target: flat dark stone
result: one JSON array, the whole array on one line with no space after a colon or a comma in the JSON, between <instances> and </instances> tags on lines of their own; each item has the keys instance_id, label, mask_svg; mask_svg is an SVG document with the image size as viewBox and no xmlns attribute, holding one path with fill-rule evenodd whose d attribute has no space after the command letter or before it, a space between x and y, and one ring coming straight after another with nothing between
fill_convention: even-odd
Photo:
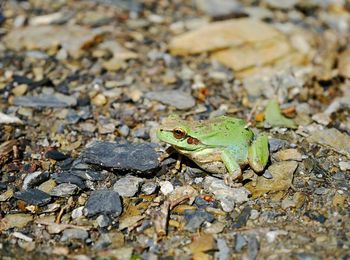
<instances>
[{"instance_id":1,"label":"flat dark stone","mask_svg":"<svg viewBox=\"0 0 350 260\"><path fill-rule=\"evenodd\" d=\"M114 217L119 216L122 212L122 205L119 194L117 192L110 190L94 190L96 191L92 191L84 209L84 214L89 217L95 216L101 214L110 215Z\"/></svg>"},{"instance_id":2,"label":"flat dark stone","mask_svg":"<svg viewBox=\"0 0 350 260\"><path fill-rule=\"evenodd\" d=\"M86 163L97 165L105 168L109 168L113 170L140 173L149 173L155 171L159 166L158 155L155 150L156 145L150 143L136 144L132 144L128 143L124 144L111 142L105 142L97 141L92 144L83 152L81 156L82 160Z\"/></svg>"},{"instance_id":3,"label":"flat dark stone","mask_svg":"<svg viewBox=\"0 0 350 260\"><path fill-rule=\"evenodd\" d=\"M186 222L185 229L191 232L195 232L205 221L209 222L213 222L214 220L214 216L210 213L207 212L203 210L186 210L184 211L184 215Z\"/></svg>"},{"instance_id":4,"label":"flat dark stone","mask_svg":"<svg viewBox=\"0 0 350 260\"><path fill-rule=\"evenodd\" d=\"M62 161L68 158L69 158L69 156L62 153L56 150L51 150L47 152L46 153L46 158L52 159L58 161Z\"/></svg>"},{"instance_id":5,"label":"flat dark stone","mask_svg":"<svg viewBox=\"0 0 350 260\"><path fill-rule=\"evenodd\" d=\"M71 173L72 174L77 176L84 180L96 181L100 181L104 180L107 176L105 173L96 171L88 170L83 171L81 170L72 170Z\"/></svg>"},{"instance_id":6,"label":"flat dark stone","mask_svg":"<svg viewBox=\"0 0 350 260\"><path fill-rule=\"evenodd\" d=\"M34 205L42 206L49 203L51 200L51 196L48 194L40 190L36 189L30 189L28 190L17 192L13 195L16 199L21 200L27 203L27 204Z\"/></svg>"},{"instance_id":7,"label":"flat dark stone","mask_svg":"<svg viewBox=\"0 0 350 260\"><path fill-rule=\"evenodd\" d=\"M52 177L56 182L60 184L63 183L68 183L77 185L80 189L85 189L86 187L85 183L84 183L83 179L69 172L64 172L60 173L56 173L52 175Z\"/></svg>"},{"instance_id":8,"label":"flat dark stone","mask_svg":"<svg viewBox=\"0 0 350 260\"><path fill-rule=\"evenodd\" d=\"M236 222L233 225L234 228L240 228L245 226L251 214L252 208L248 206L246 206L241 212L238 217Z\"/></svg>"}]
</instances>

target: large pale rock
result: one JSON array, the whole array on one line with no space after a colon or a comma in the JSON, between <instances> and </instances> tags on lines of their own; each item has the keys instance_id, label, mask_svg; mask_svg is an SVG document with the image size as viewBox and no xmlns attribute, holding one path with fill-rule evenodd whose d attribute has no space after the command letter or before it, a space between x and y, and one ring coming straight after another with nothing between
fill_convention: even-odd
<instances>
[{"instance_id":1,"label":"large pale rock","mask_svg":"<svg viewBox=\"0 0 350 260\"><path fill-rule=\"evenodd\" d=\"M243 44L259 42L269 40L276 37L281 36L281 33L265 23L261 22L261 21L248 18L241 18L243 19L238 19L215 22L197 29L175 37L169 44L169 48L172 54L177 55L185 55L217 50L241 45Z\"/></svg>"},{"instance_id":2,"label":"large pale rock","mask_svg":"<svg viewBox=\"0 0 350 260\"><path fill-rule=\"evenodd\" d=\"M340 54L339 58L338 65L339 74L344 77L349 78L350 78L350 48Z\"/></svg>"},{"instance_id":3,"label":"large pale rock","mask_svg":"<svg viewBox=\"0 0 350 260\"><path fill-rule=\"evenodd\" d=\"M212 58L231 68L235 71L240 71L252 67L260 67L265 65L270 64L283 57L287 55L291 52L291 48L289 44L284 37L278 37L263 43L259 45L245 45L220 51L213 53Z\"/></svg>"}]
</instances>

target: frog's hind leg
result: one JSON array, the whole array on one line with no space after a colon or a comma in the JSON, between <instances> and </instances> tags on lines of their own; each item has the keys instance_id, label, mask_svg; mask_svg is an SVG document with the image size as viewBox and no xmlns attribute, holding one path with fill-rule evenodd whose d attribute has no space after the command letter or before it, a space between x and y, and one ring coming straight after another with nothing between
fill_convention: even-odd
<instances>
[{"instance_id":1,"label":"frog's hind leg","mask_svg":"<svg viewBox=\"0 0 350 260\"><path fill-rule=\"evenodd\" d=\"M241 181L242 177L242 172L240 166L237 162L233 155L229 152L229 151L225 150L221 153L221 159L223 162L228 172L225 176L224 179L226 184L232 186L236 186L234 182Z\"/></svg>"},{"instance_id":2,"label":"frog's hind leg","mask_svg":"<svg viewBox=\"0 0 350 260\"><path fill-rule=\"evenodd\" d=\"M257 172L262 172L264 169L268 161L269 157L268 141L268 137L265 135L258 135L257 137L252 143L248 150L248 156L249 164L254 171Z\"/></svg>"}]
</instances>

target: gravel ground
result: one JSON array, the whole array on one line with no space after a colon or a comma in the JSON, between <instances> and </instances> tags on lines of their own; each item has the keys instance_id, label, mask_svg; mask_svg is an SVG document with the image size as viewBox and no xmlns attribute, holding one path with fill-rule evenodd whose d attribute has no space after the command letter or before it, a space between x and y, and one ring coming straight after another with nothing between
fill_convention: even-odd
<instances>
[{"instance_id":1,"label":"gravel ground","mask_svg":"<svg viewBox=\"0 0 350 260\"><path fill-rule=\"evenodd\" d=\"M117 0L100 1L46 0L16 1L0 1L0 255L2 259L178 259L350 259L350 213L349 209L350 143L350 6L348 1L316 0L257 0L195 0L191 1ZM265 133L269 139L269 163L262 173L256 173L248 166L242 169L243 179L240 187L227 186L222 177L205 172L184 156L179 162L177 152L165 157L170 148L156 138L156 128L172 113L190 122L214 118L223 115L244 119L255 133Z\"/></svg>"}]
</instances>

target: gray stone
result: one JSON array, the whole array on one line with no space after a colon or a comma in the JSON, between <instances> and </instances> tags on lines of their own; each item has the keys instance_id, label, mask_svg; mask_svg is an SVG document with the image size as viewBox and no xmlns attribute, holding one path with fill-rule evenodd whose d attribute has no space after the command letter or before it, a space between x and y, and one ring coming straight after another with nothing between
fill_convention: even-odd
<instances>
[{"instance_id":1,"label":"gray stone","mask_svg":"<svg viewBox=\"0 0 350 260\"><path fill-rule=\"evenodd\" d=\"M171 105L177 108L177 109L184 110L191 108L196 105L195 104L195 99L189 94L185 92L178 90L166 90L162 91L158 91L150 92L146 93L145 97L149 99L156 100L165 104L170 105Z\"/></svg>"},{"instance_id":2,"label":"gray stone","mask_svg":"<svg viewBox=\"0 0 350 260\"><path fill-rule=\"evenodd\" d=\"M114 184L113 189L114 191L118 192L120 196L127 197L133 197L139 190L140 185L143 181L143 179L137 177L131 176L127 176L120 179Z\"/></svg>"},{"instance_id":3,"label":"gray stone","mask_svg":"<svg viewBox=\"0 0 350 260\"><path fill-rule=\"evenodd\" d=\"M99 226L99 227L103 228L109 226L111 222L110 218L107 216L103 214L101 215L99 215L96 219L96 221Z\"/></svg>"},{"instance_id":4,"label":"gray stone","mask_svg":"<svg viewBox=\"0 0 350 260\"><path fill-rule=\"evenodd\" d=\"M84 209L84 215L91 217L96 215L103 214L115 216L119 216L121 214L122 210L122 205L119 194L117 192L109 190L97 190L92 192L88 200Z\"/></svg>"},{"instance_id":5,"label":"gray stone","mask_svg":"<svg viewBox=\"0 0 350 260\"><path fill-rule=\"evenodd\" d=\"M147 182L143 184L141 188L142 193L146 194L147 195L153 194L156 190L158 188L158 184L154 182Z\"/></svg>"},{"instance_id":6,"label":"gray stone","mask_svg":"<svg viewBox=\"0 0 350 260\"><path fill-rule=\"evenodd\" d=\"M239 234L236 235L235 244L235 251L240 252L241 252L242 249L247 245L247 241L243 235Z\"/></svg>"},{"instance_id":7,"label":"gray stone","mask_svg":"<svg viewBox=\"0 0 350 260\"><path fill-rule=\"evenodd\" d=\"M273 138L271 139L269 139L269 151L272 152L272 153L277 151L284 147L288 144L288 142L284 140Z\"/></svg>"},{"instance_id":8,"label":"gray stone","mask_svg":"<svg viewBox=\"0 0 350 260\"><path fill-rule=\"evenodd\" d=\"M196 4L199 9L204 12L208 15L212 17L218 17L230 15L232 13L239 11L241 8L241 6L237 1L233 0L196 0Z\"/></svg>"},{"instance_id":9,"label":"gray stone","mask_svg":"<svg viewBox=\"0 0 350 260\"><path fill-rule=\"evenodd\" d=\"M13 104L17 106L30 107L38 108L49 107L58 108L74 106L78 103L76 98L72 96L68 96L58 93L54 94L56 95L51 95L29 96L19 96L14 98Z\"/></svg>"},{"instance_id":10,"label":"gray stone","mask_svg":"<svg viewBox=\"0 0 350 260\"><path fill-rule=\"evenodd\" d=\"M217 241L217 245L219 252L217 253L218 257L219 260L228 260L230 257L230 250L225 240L221 238L218 238Z\"/></svg>"},{"instance_id":11,"label":"gray stone","mask_svg":"<svg viewBox=\"0 0 350 260\"><path fill-rule=\"evenodd\" d=\"M300 0L282 0L284 1L278 0L265 0L270 7L278 9L290 9L294 7L299 1Z\"/></svg>"},{"instance_id":12,"label":"gray stone","mask_svg":"<svg viewBox=\"0 0 350 260\"><path fill-rule=\"evenodd\" d=\"M77 185L80 189L85 189L86 187L86 186L83 180L79 177L69 172L60 172L62 173L57 173L53 174L52 178L58 183L60 184L65 183Z\"/></svg>"},{"instance_id":13,"label":"gray stone","mask_svg":"<svg viewBox=\"0 0 350 260\"><path fill-rule=\"evenodd\" d=\"M61 241L64 242L76 239L76 240L80 240L85 241L89 236L88 232L86 230L80 229L66 229L65 231L64 229L61 239Z\"/></svg>"},{"instance_id":14,"label":"gray stone","mask_svg":"<svg viewBox=\"0 0 350 260\"><path fill-rule=\"evenodd\" d=\"M83 211L84 207L82 206L77 208L76 208L72 211L71 215L72 219L76 219L82 216L83 216Z\"/></svg>"},{"instance_id":15,"label":"gray stone","mask_svg":"<svg viewBox=\"0 0 350 260\"><path fill-rule=\"evenodd\" d=\"M107 142L95 141L84 150L81 156L82 160L86 163L97 165L101 167L110 168L113 170L125 172L150 173L156 170L159 166L158 153L154 150L157 146L154 144L149 143L135 144L128 144L130 143L123 144L111 142Z\"/></svg>"},{"instance_id":16,"label":"gray stone","mask_svg":"<svg viewBox=\"0 0 350 260\"><path fill-rule=\"evenodd\" d=\"M42 206L48 204L51 200L51 199L50 195L40 190L36 189L28 189L23 191L15 193L14 196L16 199L25 201L27 204L34 205Z\"/></svg>"},{"instance_id":17,"label":"gray stone","mask_svg":"<svg viewBox=\"0 0 350 260\"><path fill-rule=\"evenodd\" d=\"M68 183L62 183L52 189L50 193L52 195L50 196L63 197L68 197L77 193L78 189L79 189L77 185Z\"/></svg>"},{"instance_id":18,"label":"gray stone","mask_svg":"<svg viewBox=\"0 0 350 260\"><path fill-rule=\"evenodd\" d=\"M253 260L257 259L258 254L260 247L259 241L258 240L254 234L251 234L247 236L248 248L248 255L249 259L253 259Z\"/></svg>"}]
</instances>

